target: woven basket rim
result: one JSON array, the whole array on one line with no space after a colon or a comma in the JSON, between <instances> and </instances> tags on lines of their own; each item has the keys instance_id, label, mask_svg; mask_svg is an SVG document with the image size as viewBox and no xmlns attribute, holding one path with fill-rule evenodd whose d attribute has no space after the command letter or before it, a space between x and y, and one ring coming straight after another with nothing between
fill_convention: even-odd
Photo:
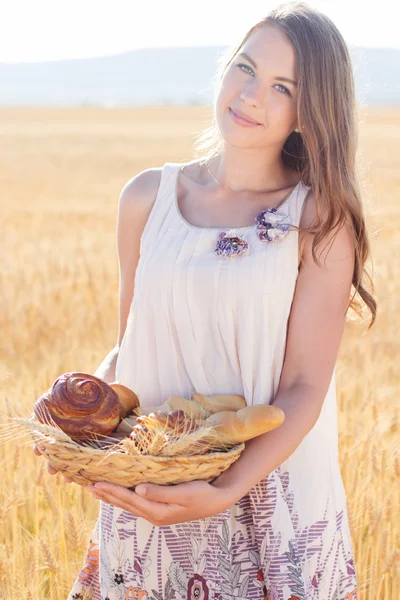
<instances>
[{"instance_id":1,"label":"woven basket rim","mask_svg":"<svg viewBox=\"0 0 400 600\"><path fill-rule=\"evenodd\" d=\"M106 449L101 449L91 446L84 446L71 439L71 441L58 439L42 431L32 428L32 422L42 425L37 419L32 417L28 419L19 419L20 422L25 422L30 423L30 430L45 438L50 442L55 442L71 449L78 449L82 452L88 450L92 454L94 453L103 456L115 454L127 457L133 456L136 459L151 459L157 462L168 462L172 459L177 460L188 460L193 463L199 462L203 462L205 458L211 459L218 456L229 456L237 452L245 447L245 443L243 442L236 444L228 450L219 450L205 454L181 455L155 455L145 454L131 455L128 453L119 451L116 447L118 442L108 450ZM50 425L45 426L50 427L58 432L58 429Z\"/></svg>"}]
</instances>

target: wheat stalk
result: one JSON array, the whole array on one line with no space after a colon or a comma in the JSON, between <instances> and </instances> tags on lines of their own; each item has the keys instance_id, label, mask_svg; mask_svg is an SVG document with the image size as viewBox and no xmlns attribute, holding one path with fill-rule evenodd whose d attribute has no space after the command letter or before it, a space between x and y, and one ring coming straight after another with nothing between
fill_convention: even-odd
<instances>
[{"instance_id":1,"label":"wheat stalk","mask_svg":"<svg viewBox=\"0 0 400 600\"><path fill-rule=\"evenodd\" d=\"M372 461L373 471L375 474L379 474L380 470L379 458L378 451L375 445L374 445L372 449L372 456L371 454Z\"/></svg>"},{"instance_id":2,"label":"wheat stalk","mask_svg":"<svg viewBox=\"0 0 400 600\"><path fill-rule=\"evenodd\" d=\"M376 531L378 525L381 519L382 515L382 509L374 510L373 517L370 524L369 533L370 535L374 535Z\"/></svg>"},{"instance_id":3,"label":"wheat stalk","mask_svg":"<svg viewBox=\"0 0 400 600\"><path fill-rule=\"evenodd\" d=\"M221 442L217 433L214 427L202 427L197 430L192 432L183 433L172 440L162 448L161 452L162 456L167 454L172 456L179 455L183 455L188 456L193 455L204 454L216 450L227 450L235 444L229 446Z\"/></svg>"},{"instance_id":4,"label":"wheat stalk","mask_svg":"<svg viewBox=\"0 0 400 600\"><path fill-rule=\"evenodd\" d=\"M378 416L378 408L376 403L375 401L372 405L372 412L373 422L377 422Z\"/></svg>"},{"instance_id":5,"label":"wheat stalk","mask_svg":"<svg viewBox=\"0 0 400 600\"><path fill-rule=\"evenodd\" d=\"M14 473L17 472L19 466L20 460L20 447L18 444L15 448L15 452L13 466L13 471Z\"/></svg>"},{"instance_id":6,"label":"wheat stalk","mask_svg":"<svg viewBox=\"0 0 400 600\"><path fill-rule=\"evenodd\" d=\"M398 431L399 415L397 414L392 417L391 424L389 429L390 433L395 433Z\"/></svg>"},{"instance_id":7,"label":"wheat stalk","mask_svg":"<svg viewBox=\"0 0 400 600\"><path fill-rule=\"evenodd\" d=\"M35 432L41 438L40 434L46 434L56 439L56 441L61 441L73 443L75 442L60 428L55 424L46 424L38 421L31 417L30 419L20 418L13 419L18 423Z\"/></svg>"},{"instance_id":8,"label":"wheat stalk","mask_svg":"<svg viewBox=\"0 0 400 600\"><path fill-rule=\"evenodd\" d=\"M141 456L141 453L137 447L134 441L128 437L124 439L123 439L121 443L121 445L123 448L126 454L131 455L137 456Z\"/></svg>"},{"instance_id":9,"label":"wheat stalk","mask_svg":"<svg viewBox=\"0 0 400 600\"><path fill-rule=\"evenodd\" d=\"M1 558L0 559L0 582L2 582L10 570L9 568Z\"/></svg>"},{"instance_id":10,"label":"wheat stalk","mask_svg":"<svg viewBox=\"0 0 400 600\"><path fill-rule=\"evenodd\" d=\"M396 454L394 461L394 471L398 479L399 477L400 479L400 457L397 455Z\"/></svg>"},{"instance_id":11,"label":"wheat stalk","mask_svg":"<svg viewBox=\"0 0 400 600\"><path fill-rule=\"evenodd\" d=\"M40 544L42 552L46 567L53 573L57 573L58 566L51 552L50 548L46 542L46 541L40 538Z\"/></svg>"},{"instance_id":12,"label":"wheat stalk","mask_svg":"<svg viewBox=\"0 0 400 600\"><path fill-rule=\"evenodd\" d=\"M67 523L66 532L74 550L78 550L81 545L81 537L77 523L75 518L72 512L68 509L67 516Z\"/></svg>"},{"instance_id":13,"label":"wheat stalk","mask_svg":"<svg viewBox=\"0 0 400 600\"><path fill-rule=\"evenodd\" d=\"M41 484L43 477L45 464L43 461L40 466L40 469L36 479L35 484L37 486L41 485Z\"/></svg>"},{"instance_id":14,"label":"wheat stalk","mask_svg":"<svg viewBox=\"0 0 400 600\"><path fill-rule=\"evenodd\" d=\"M54 498L54 494L51 493L48 487L48 485L45 479L43 479L41 483L41 486L43 490L45 498L48 504L52 511L56 516L60 516L60 509L57 503Z\"/></svg>"},{"instance_id":15,"label":"wheat stalk","mask_svg":"<svg viewBox=\"0 0 400 600\"><path fill-rule=\"evenodd\" d=\"M387 450L383 448L381 454L381 469L382 473L385 473L387 465Z\"/></svg>"},{"instance_id":16,"label":"wheat stalk","mask_svg":"<svg viewBox=\"0 0 400 600\"><path fill-rule=\"evenodd\" d=\"M154 415L144 416L139 428L134 429L135 437L123 441L126 452L138 455L165 456L189 456L203 454L213 451L227 451L236 444L224 444L220 439L216 427L204 427L205 420L196 420L189 418L183 422L183 432L182 428L182 422L173 421L168 423L164 423Z\"/></svg>"},{"instance_id":17,"label":"wheat stalk","mask_svg":"<svg viewBox=\"0 0 400 600\"><path fill-rule=\"evenodd\" d=\"M381 542L380 541L381 552L383 552L386 550L388 542L389 534L388 528L386 528L386 529L382 531Z\"/></svg>"},{"instance_id":18,"label":"wheat stalk","mask_svg":"<svg viewBox=\"0 0 400 600\"><path fill-rule=\"evenodd\" d=\"M382 574L384 574L389 571L394 563L396 558L400 555L400 551L397 547L391 554L385 563L383 569Z\"/></svg>"},{"instance_id":19,"label":"wheat stalk","mask_svg":"<svg viewBox=\"0 0 400 600\"><path fill-rule=\"evenodd\" d=\"M387 499L386 503L385 501L384 516L385 520L389 522L391 521L392 509L392 504L390 499Z\"/></svg>"},{"instance_id":20,"label":"wheat stalk","mask_svg":"<svg viewBox=\"0 0 400 600\"><path fill-rule=\"evenodd\" d=\"M7 514L15 507L22 506L27 502L16 494L11 496L5 500L3 502L0 506L0 521L5 520Z\"/></svg>"},{"instance_id":21,"label":"wheat stalk","mask_svg":"<svg viewBox=\"0 0 400 600\"><path fill-rule=\"evenodd\" d=\"M35 546L34 542L30 541L27 540L26 543L28 543L28 549L25 558L25 564L27 569L33 577L36 567Z\"/></svg>"}]
</instances>

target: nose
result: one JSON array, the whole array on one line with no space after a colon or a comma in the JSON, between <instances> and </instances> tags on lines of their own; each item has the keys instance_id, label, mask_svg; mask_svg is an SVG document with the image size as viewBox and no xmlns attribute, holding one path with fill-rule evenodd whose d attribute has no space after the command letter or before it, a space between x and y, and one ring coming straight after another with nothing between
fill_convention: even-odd
<instances>
[{"instance_id":1,"label":"nose","mask_svg":"<svg viewBox=\"0 0 400 600\"><path fill-rule=\"evenodd\" d=\"M254 80L249 82L245 88L240 94L240 98L243 103L250 105L257 109L262 107L264 99L263 94L262 86L258 85Z\"/></svg>"}]
</instances>

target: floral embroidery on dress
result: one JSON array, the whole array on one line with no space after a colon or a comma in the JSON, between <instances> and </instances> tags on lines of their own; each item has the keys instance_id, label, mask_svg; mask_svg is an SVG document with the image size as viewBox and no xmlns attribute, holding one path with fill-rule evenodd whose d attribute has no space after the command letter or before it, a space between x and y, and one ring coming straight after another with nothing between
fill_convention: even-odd
<instances>
[{"instance_id":1,"label":"floral embroidery on dress","mask_svg":"<svg viewBox=\"0 0 400 600\"><path fill-rule=\"evenodd\" d=\"M288 233L291 226L290 220L286 214L278 212L276 208L267 208L259 213L256 218L257 225L256 228L257 234L260 240L264 242L270 242L284 239Z\"/></svg>"},{"instance_id":2,"label":"floral embroidery on dress","mask_svg":"<svg viewBox=\"0 0 400 600\"><path fill-rule=\"evenodd\" d=\"M242 233L237 233L233 230L226 231L228 232L223 231L219 233L216 247L214 251L217 255L226 258L232 258L240 254L242 254L248 251L248 244Z\"/></svg>"},{"instance_id":3,"label":"floral embroidery on dress","mask_svg":"<svg viewBox=\"0 0 400 600\"><path fill-rule=\"evenodd\" d=\"M261 211L256 218L256 231L259 239L263 242L268 242L279 241L285 238L290 229L291 224L288 216L283 213L278 212L276 208L268 208ZM218 236L217 243L214 252L219 256L226 258L232 258L248 252L249 246L243 233L237 232L234 228L227 231L221 231Z\"/></svg>"}]
</instances>

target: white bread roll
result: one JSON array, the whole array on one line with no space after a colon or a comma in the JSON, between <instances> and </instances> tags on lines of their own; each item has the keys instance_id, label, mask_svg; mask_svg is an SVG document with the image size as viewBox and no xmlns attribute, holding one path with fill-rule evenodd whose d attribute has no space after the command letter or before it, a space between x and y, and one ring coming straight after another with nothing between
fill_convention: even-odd
<instances>
[{"instance_id":1,"label":"white bread roll","mask_svg":"<svg viewBox=\"0 0 400 600\"><path fill-rule=\"evenodd\" d=\"M283 411L278 406L261 404L240 409L236 412L228 411L223 411L213 414L205 420L204 427L213 427L222 443L228 445L240 443L274 429L283 423L285 416Z\"/></svg>"},{"instance_id":2,"label":"white bread roll","mask_svg":"<svg viewBox=\"0 0 400 600\"><path fill-rule=\"evenodd\" d=\"M117 393L120 404L120 417L123 419L129 415L133 414L134 409L136 409L140 406L140 402L138 396L131 389L124 385L118 382L114 382L108 385Z\"/></svg>"}]
</instances>

